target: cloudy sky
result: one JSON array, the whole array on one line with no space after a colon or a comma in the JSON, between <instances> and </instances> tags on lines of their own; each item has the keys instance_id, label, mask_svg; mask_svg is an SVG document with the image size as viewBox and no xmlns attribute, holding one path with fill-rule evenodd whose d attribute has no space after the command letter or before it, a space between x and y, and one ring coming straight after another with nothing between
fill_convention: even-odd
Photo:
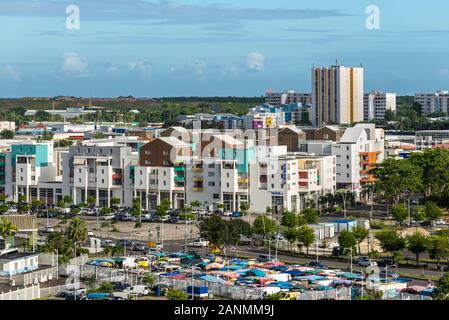
<instances>
[{"instance_id":1,"label":"cloudy sky","mask_svg":"<svg viewBox=\"0 0 449 320\"><path fill-rule=\"evenodd\" d=\"M131 95L142 97L213 95L251 96L263 94L267 88L310 91L310 68L314 65L331 65L337 59L346 66L363 64L365 68L365 90L393 91L403 94L449 88L449 22L447 15L449 4L447 0L422 1L418 0L300 0L71 0L0 0L0 97L73 95L78 96L108 96ZM380 29L366 28L374 25L366 9L374 4L380 9ZM80 28L76 29L66 10L69 5L77 5L80 11Z\"/></svg>"}]
</instances>

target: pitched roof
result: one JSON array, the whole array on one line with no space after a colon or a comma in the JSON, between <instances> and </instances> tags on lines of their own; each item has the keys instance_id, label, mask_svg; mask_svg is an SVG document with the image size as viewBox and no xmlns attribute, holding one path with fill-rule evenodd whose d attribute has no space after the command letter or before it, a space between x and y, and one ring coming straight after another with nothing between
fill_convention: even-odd
<instances>
[{"instance_id":1,"label":"pitched roof","mask_svg":"<svg viewBox=\"0 0 449 320\"><path fill-rule=\"evenodd\" d=\"M158 139L174 147L188 147L189 145L181 140L180 140L175 137L170 136L168 137L159 137ZM154 140L152 141L148 143L150 143L154 141L156 140Z\"/></svg>"}]
</instances>

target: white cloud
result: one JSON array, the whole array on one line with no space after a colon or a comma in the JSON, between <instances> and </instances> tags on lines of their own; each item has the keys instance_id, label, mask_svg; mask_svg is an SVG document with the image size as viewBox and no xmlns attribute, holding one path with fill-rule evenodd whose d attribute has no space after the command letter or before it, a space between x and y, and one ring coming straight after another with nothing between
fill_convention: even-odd
<instances>
[{"instance_id":1,"label":"white cloud","mask_svg":"<svg viewBox=\"0 0 449 320\"><path fill-rule=\"evenodd\" d=\"M153 66L150 62L143 60L139 60L141 61L132 61L128 63L128 69L132 71L136 71L144 75L148 76L152 73L153 67Z\"/></svg>"},{"instance_id":2,"label":"white cloud","mask_svg":"<svg viewBox=\"0 0 449 320\"><path fill-rule=\"evenodd\" d=\"M12 66L8 64L3 68L0 71L0 76L2 76L8 79L11 79L16 81L20 81L21 77L18 71Z\"/></svg>"},{"instance_id":3,"label":"white cloud","mask_svg":"<svg viewBox=\"0 0 449 320\"><path fill-rule=\"evenodd\" d=\"M62 70L66 73L79 76L85 75L87 74L87 70L88 64L76 53L65 53L64 56L63 61Z\"/></svg>"},{"instance_id":4,"label":"white cloud","mask_svg":"<svg viewBox=\"0 0 449 320\"><path fill-rule=\"evenodd\" d=\"M246 64L247 68L251 71L258 72L263 71L265 62L265 56L262 54L257 52L253 52L248 54Z\"/></svg>"}]
</instances>

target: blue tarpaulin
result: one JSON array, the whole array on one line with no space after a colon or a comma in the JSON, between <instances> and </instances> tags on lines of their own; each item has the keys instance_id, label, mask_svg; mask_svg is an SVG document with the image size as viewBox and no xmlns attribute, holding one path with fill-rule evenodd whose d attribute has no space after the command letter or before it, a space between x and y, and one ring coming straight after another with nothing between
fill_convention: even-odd
<instances>
[{"instance_id":1,"label":"blue tarpaulin","mask_svg":"<svg viewBox=\"0 0 449 320\"><path fill-rule=\"evenodd\" d=\"M216 277L209 275L206 275L202 276L198 279L209 282L213 282L220 283L225 282L225 281L217 277Z\"/></svg>"}]
</instances>

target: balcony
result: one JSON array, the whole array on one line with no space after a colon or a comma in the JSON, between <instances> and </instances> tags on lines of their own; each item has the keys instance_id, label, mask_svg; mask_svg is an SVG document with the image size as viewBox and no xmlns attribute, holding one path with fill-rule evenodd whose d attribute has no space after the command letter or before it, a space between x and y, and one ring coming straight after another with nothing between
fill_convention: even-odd
<instances>
[{"instance_id":1,"label":"balcony","mask_svg":"<svg viewBox=\"0 0 449 320\"><path fill-rule=\"evenodd\" d=\"M192 177L192 181L203 181L203 177Z\"/></svg>"},{"instance_id":2,"label":"balcony","mask_svg":"<svg viewBox=\"0 0 449 320\"><path fill-rule=\"evenodd\" d=\"M175 176L174 179L175 182L183 182L185 181L185 177L183 176Z\"/></svg>"},{"instance_id":3,"label":"balcony","mask_svg":"<svg viewBox=\"0 0 449 320\"><path fill-rule=\"evenodd\" d=\"M112 176L113 181L114 180L118 180L123 178L123 175L118 173L114 174Z\"/></svg>"},{"instance_id":4,"label":"balcony","mask_svg":"<svg viewBox=\"0 0 449 320\"><path fill-rule=\"evenodd\" d=\"M247 184L249 181L249 179L247 178L238 178L238 183L245 184Z\"/></svg>"},{"instance_id":5,"label":"balcony","mask_svg":"<svg viewBox=\"0 0 449 320\"><path fill-rule=\"evenodd\" d=\"M197 173L199 172L203 172L203 166L192 166L192 171Z\"/></svg>"},{"instance_id":6,"label":"balcony","mask_svg":"<svg viewBox=\"0 0 449 320\"><path fill-rule=\"evenodd\" d=\"M299 174L299 179L306 180L308 179L309 173L308 171L300 171Z\"/></svg>"},{"instance_id":7,"label":"balcony","mask_svg":"<svg viewBox=\"0 0 449 320\"><path fill-rule=\"evenodd\" d=\"M193 187L192 190L194 192L202 192L203 191L203 187Z\"/></svg>"}]
</instances>

